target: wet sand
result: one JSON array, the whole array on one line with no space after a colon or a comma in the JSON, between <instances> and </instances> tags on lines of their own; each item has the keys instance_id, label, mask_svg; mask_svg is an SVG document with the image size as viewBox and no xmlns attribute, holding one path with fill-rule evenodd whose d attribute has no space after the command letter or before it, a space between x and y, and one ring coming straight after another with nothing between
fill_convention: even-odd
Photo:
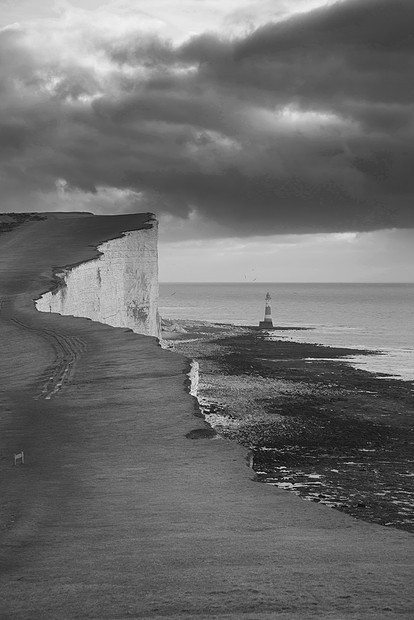
<instances>
[{"instance_id":1,"label":"wet sand","mask_svg":"<svg viewBox=\"0 0 414 620\"><path fill-rule=\"evenodd\" d=\"M413 539L408 533L367 523L255 481L246 463L247 450L235 443L193 431L209 429L197 414L196 401L186 392L187 359L159 347L157 340L83 319L36 313L31 299L53 284L52 267L76 263L94 255L93 246L118 232L139 226L142 220L117 218L99 223L73 219L69 221L29 222L0 237L0 285L2 304L0 315L1 429L0 439L1 495L1 617L6 619L137 618L411 618L414 603L411 586ZM27 459L26 465L13 467L12 453L24 449Z\"/></svg>"}]
</instances>

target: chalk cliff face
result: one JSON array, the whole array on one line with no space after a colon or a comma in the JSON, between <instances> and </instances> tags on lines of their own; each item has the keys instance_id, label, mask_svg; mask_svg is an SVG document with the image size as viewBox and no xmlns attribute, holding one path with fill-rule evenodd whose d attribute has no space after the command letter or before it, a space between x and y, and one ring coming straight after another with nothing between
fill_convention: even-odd
<instances>
[{"instance_id":1,"label":"chalk cliff face","mask_svg":"<svg viewBox=\"0 0 414 620\"><path fill-rule=\"evenodd\" d=\"M160 337L160 323L158 313L158 263L157 240L157 223L154 219L150 228L125 233L122 237L104 243L97 248L103 254L98 258L56 273L59 284L54 291L46 293L36 301L37 309L44 312L52 312L80 317L86 317L116 327L127 327L140 334Z\"/></svg>"}]
</instances>

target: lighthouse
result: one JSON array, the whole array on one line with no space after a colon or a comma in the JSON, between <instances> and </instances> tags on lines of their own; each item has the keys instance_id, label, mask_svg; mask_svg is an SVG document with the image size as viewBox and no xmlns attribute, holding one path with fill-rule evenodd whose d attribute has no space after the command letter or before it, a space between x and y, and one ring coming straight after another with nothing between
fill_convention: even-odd
<instances>
[{"instance_id":1,"label":"lighthouse","mask_svg":"<svg viewBox=\"0 0 414 620\"><path fill-rule=\"evenodd\" d=\"M273 328L272 314L271 307L271 297L269 292L267 292L265 299L265 311L264 320L259 322L259 328Z\"/></svg>"}]
</instances>

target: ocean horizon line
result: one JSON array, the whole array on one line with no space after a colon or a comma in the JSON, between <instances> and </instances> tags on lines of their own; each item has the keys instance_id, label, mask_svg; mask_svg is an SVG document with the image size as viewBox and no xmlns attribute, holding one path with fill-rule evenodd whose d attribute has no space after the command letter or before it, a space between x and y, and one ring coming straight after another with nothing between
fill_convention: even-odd
<instances>
[{"instance_id":1,"label":"ocean horizon line","mask_svg":"<svg viewBox=\"0 0 414 620\"><path fill-rule=\"evenodd\" d=\"M213 285L224 285L235 284L240 285L244 284L249 285L332 285L371 286L414 286L414 282L356 282L344 281L332 282L334 281L327 282L281 281L247 281L243 280L237 281L164 281L160 280L159 284L165 284L170 285L175 284L202 285L200 284Z\"/></svg>"}]
</instances>

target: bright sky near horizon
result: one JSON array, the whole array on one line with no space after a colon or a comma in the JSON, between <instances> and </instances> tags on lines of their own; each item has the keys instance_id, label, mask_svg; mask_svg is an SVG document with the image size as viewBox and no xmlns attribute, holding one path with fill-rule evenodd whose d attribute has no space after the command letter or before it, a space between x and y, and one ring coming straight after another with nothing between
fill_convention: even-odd
<instances>
[{"instance_id":1,"label":"bright sky near horizon","mask_svg":"<svg viewBox=\"0 0 414 620\"><path fill-rule=\"evenodd\" d=\"M91 0L0 0L0 211L84 210L108 214L143 210L156 212L160 220L160 279L166 281L414 281L414 138L414 36L414 2L408 0Z\"/></svg>"}]
</instances>

